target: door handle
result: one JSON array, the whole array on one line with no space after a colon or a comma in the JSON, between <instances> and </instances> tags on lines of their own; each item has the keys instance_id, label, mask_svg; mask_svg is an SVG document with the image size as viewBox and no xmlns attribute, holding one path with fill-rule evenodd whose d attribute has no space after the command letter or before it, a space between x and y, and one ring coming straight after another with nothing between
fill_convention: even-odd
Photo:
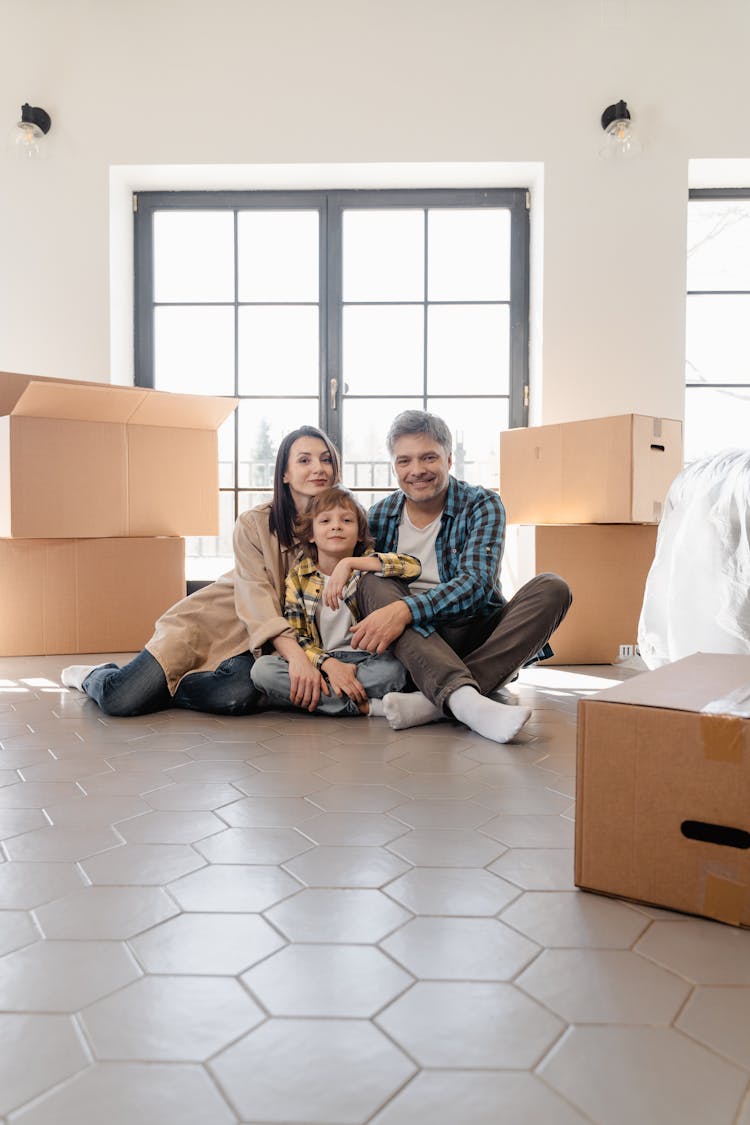
<instances>
[{"instance_id":1,"label":"door handle","mask_svg":"<svg viewBox=\"0 0 750 1125\"><path fill-rule=\"evenodd\" d=\"M330 410L336 410L336 399L338 387L338 382L336 378L332 377L329 382L330 392Z\"/></svg>"}]
</instances>

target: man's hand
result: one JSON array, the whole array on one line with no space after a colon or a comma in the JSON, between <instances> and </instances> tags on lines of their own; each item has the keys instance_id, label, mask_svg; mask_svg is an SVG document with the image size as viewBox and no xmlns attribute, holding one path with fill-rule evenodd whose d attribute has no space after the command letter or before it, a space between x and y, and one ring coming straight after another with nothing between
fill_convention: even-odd
<instances>
[{"instance_id":1,"label":"man's hand","mask_svg":"<svg viewBox=\"0 0 750 1125\"><path fill-rule=\"evenodd\" d=\"M365 688L357 678L356 666L332 657L325 660L321 666L334 693L338 696L345 695L358 705L366 703L368 699Z\"/></svg>"},{"instance_id":2,"label":"man's hand","mask_svg":"<svg viewBox=\"0 0 750 1125\"><path fill-rule=\"evenodd\" d=\"M397 601L375 610L356 624L352 630L352 647L375 654L381 654L399 637L412 621L411 611L403 601Z\"/></svg>"}]
</instances>

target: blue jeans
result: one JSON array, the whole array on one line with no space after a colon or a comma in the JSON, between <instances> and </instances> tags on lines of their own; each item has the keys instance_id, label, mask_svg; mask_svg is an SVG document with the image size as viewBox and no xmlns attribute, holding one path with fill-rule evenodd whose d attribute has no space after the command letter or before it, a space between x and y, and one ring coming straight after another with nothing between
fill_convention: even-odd
<instances>
[{"instance_id":1,"label":"blue jeans","mask_svg":"<svg viewBox=\"0 0 750 1125\"><path fill-rule=\"evenodd\" d=\"M168 690L165 673L156 659L145 649L123 668L111 663L95 669L83 681L82 690L109 716L132 717L173 707L224 715L245 715L256 711L259 694L252 682L250 673L255 660L249 651L223 661L216 670L190 673L182 679L173 697Z\"/></svg>"},{"instance_id":2,"label":"blue jeans","mask_svg":"<svg viewBox=\"0 0 750 1125\"><path fill-rule=\"evenodd\" d=\"M406 680L406 672L397 659L389 652L379 655L374 655L361 651L337 650L330 655L343 662L357 665L357 678L365 689L368 698L381 698L388 692L403 690ZM259 657L252 666L252 682L268 699L269 704L278 707L292 707L290 700L291 686L287 662L279 654ZM331 716L352 715L361 714L356 703L346 696L337 696L331 688L331 695L321 695L315 712Z\"/></svg>"}]
</instances>

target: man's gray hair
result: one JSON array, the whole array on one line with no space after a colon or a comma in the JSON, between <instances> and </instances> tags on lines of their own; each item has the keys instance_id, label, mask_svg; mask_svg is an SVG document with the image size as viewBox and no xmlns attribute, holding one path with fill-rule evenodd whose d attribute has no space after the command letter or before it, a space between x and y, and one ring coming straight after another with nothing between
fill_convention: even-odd
<instances>
[{"instance_id":1,"label":"man's gray hair","mask_svg":"<svg viewBox=\"0 0 750 1125\"><path fill-rule=\"evenodd\" d=\"M388 432L386 440L388 451L392 456L395 442L400 438L407 435L424 434L436 441L450 454L452 450L452 437L450 429L441 418L428 412L419 410L408 410L399 414L392 423Z\"/></svg>"}]
</instances>

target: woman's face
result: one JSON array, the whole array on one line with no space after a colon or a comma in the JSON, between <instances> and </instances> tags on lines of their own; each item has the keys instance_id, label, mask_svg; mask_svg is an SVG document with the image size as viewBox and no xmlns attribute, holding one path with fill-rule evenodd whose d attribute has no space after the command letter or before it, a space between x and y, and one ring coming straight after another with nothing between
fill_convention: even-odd
<instances>
[{"instance_id":1,"label":"woman's face","mask_svg":"<svg viewBox=\"0 0 750 1125\"><path fill-rule=\"evenodd\" d=\"M323 441L319 438L303 436L294 441L291 447L283 480L289 487L291 496L297 510L301 512L305 510L310 499L334 483L334 471L330 452Z\"/></svg>"}]
</instances>

